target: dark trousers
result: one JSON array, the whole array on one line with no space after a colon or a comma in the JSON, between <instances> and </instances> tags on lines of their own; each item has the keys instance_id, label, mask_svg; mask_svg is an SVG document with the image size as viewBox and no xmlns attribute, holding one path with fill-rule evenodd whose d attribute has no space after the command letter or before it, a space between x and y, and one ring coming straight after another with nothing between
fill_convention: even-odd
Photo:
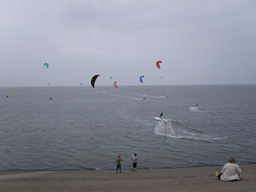
<instances>
[{"instance_id":1,"label":"dark trousers","mask_svg":"<svg viewBox=\"0 0 256 192\"><path fill-rule=\"evenodd\" d=\"M119 168L121 174L121 165L122 164L116 166L116 172L117 174Z\"/></svg>"}]
</instances>

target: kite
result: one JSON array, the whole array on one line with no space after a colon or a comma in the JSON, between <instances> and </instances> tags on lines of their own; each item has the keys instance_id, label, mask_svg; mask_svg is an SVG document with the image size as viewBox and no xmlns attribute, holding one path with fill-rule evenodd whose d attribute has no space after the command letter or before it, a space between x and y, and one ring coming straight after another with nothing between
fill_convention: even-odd
<instances>
[{"instance_id":1,"label":"kite","mask_svg":"<svg viewBox=\"0 0 256 192\"><path fill-rule=\"evenodd\" d=\"M162 61L160 60L156 62L156 66L160 69L160 63L162 63Z\"/></svg>"},{"instance_id":2,"label":"kite","mask_svg":"<svg viewBox=\"0 0 256 192\"><path fill-rule=\"evenodd\" d=\"M142 78L144 78L143 74L142 77L141 75L139 79L142 84L143 82Z\"/></svg>"},{"instance_id":3,"label":"kite","mask_svg":"<svg viewBox=\"0 0 256 192\"><path fill-rule=\"evenodd\" d=\"M116 80L113 84L114 87L117 88L118 88L117 83L116 85L117 81Z\"/></svg>"},{"instance_id":4,"label":"kite","mask_svg":"<svg viewBox=\"0 0 256 192\"><path fill-rule=\"evenodd\" d=\"M47 68L49 67L49 64L48 63L44 63L43 66Z\"/></svg>"},{"instance_id":5,"label":"kite","mask_svg":"<svg viewBox=\"0 0 256 192\"><path fill-rule=\"evenodd\" d=\"M98 77L99 76L101 75L94 75L91 79L91 85L94 89L95 88L95 84L96 80Z\"/></svg>"}]
</instances>

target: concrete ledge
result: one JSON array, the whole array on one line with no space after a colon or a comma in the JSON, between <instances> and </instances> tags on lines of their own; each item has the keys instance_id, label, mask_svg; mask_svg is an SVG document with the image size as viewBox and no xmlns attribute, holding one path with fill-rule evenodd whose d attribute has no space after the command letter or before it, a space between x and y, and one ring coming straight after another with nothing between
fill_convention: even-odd
<instances>
[{"instance_id":1,"label":"concrete ledge","mask_svg":"<svg viewBox=\"0 0 256 192\"><path fill-rule=\"evenodd\" d=\"M85 171L37 171L33 172L27 171L4 171L0 172L0 191L3 192L78 192L82 191L117 192L127 191L136 192L154 192L158 191L193 192L217 192L233 192L237 191L256 192L256 165L240 165L243 173L243 178L241 181L231 182L227 182L219 181L215 176L215 170L219 171L223 167L206 167L186 168L164 169L140 170L133 172L130 170L125 170L121 173L116 174L114 170L102 171L95 171L91 170Z\"/></svg>"}]
</instances>

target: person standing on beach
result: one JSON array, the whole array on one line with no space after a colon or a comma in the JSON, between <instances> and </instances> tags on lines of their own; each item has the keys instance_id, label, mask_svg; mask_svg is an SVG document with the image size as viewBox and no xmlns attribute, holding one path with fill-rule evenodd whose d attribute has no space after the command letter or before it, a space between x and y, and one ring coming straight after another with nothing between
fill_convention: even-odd
<instances>
[{"instance_id":1,"label":"person standing on beach","mask_svg":"<svg viewBox=\"0 0 256 192\"><path fill-rule=\"evenodd\" d=\"M241 180L241 176L242 172L241 169L237 163L236 165L236 162L234 158L233 157L229 157L228 159L228 163L227 163L224 165L222 170L221 173L218 173L216 170L216 175L220 180L225 181L236 181Z\"/></svg>"},{"instance_id":2,"label":"person standing on beach","mask_svg":"<svg viewBox=\"0 0 256 192\"><path fill-rule=\"evenodd\" d=\"M132 171L135 172L136 172L137 165L138 157L136 153L134 153L134 155L132 157L133 166Z\"/></svg>"},{"instance_id":3,"label":"person standing on beach","mask_svg":"<svg viewBox=\"0 0 256 192\"><path fill-rule=\"evenodd\" d=\"M121 174L121 162L122 160L120 155L118 155L116 161L116 174L118 172L118 168Z\"/></svg>"}]
</instances>

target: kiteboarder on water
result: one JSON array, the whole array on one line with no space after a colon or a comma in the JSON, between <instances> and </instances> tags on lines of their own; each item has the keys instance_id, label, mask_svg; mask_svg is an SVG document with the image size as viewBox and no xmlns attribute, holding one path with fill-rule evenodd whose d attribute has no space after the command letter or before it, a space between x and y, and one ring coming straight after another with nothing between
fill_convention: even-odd
<instances>
[{"instance_id":1,"label":"kiteboarder on water","mask_svg":"<svg viewBox=\"0 0 256 192\"><path fill-rule=\"evenodd\" d=\"M163 115L163 111L160 115L160 117L161 119Z\"/></svg>"}]
</instances>

